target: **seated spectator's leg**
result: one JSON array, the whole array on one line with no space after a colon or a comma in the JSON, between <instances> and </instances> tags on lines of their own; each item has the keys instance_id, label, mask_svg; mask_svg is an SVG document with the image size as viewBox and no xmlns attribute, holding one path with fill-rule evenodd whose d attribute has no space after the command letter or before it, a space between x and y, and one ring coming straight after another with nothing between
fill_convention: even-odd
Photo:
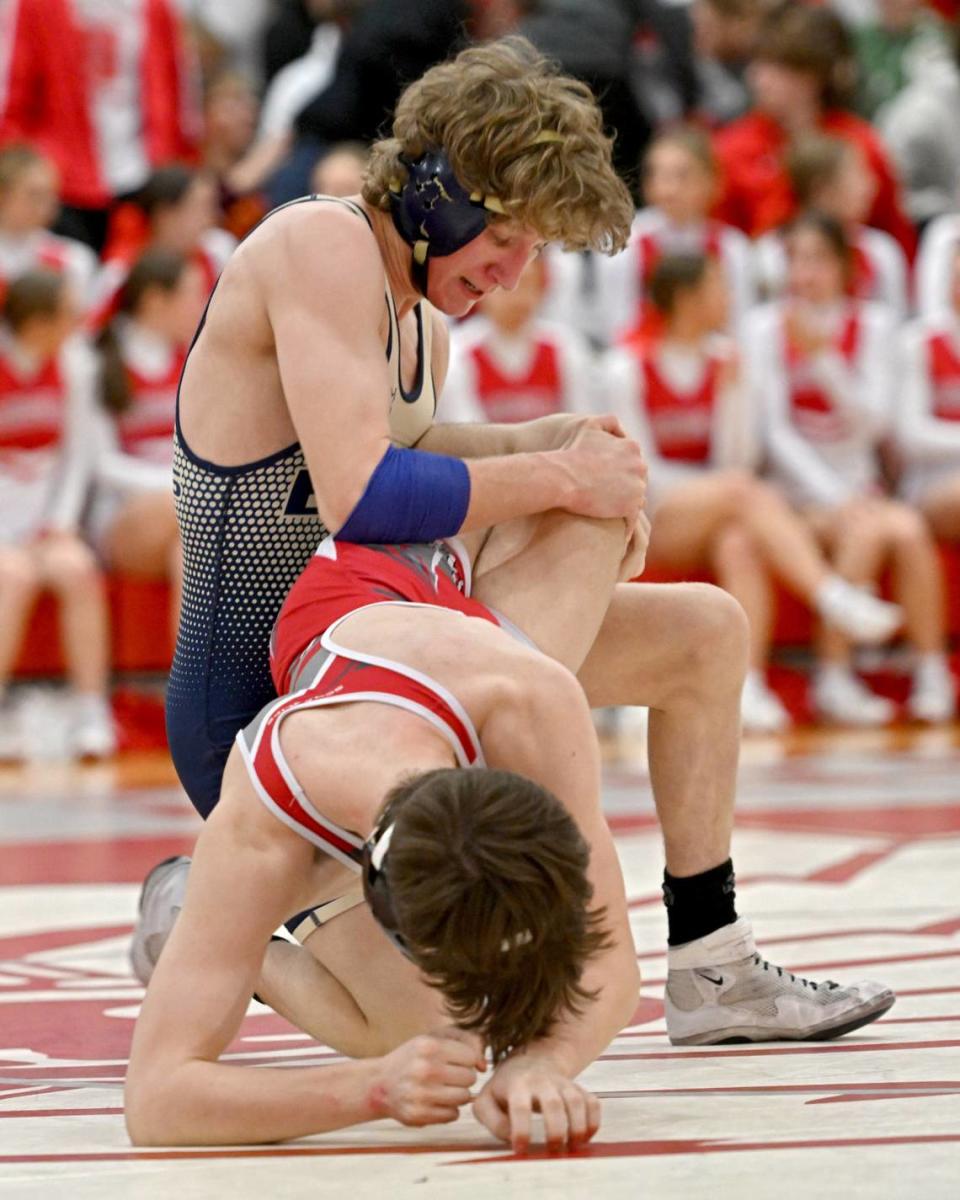
<instances>
[{"instance_id":1,"label":"seated spectator's leg","mask_svg":"<svg viewBox=\"0 0 960 1200\"><path fill-rule=\"evenodd\" d=\"M37 567L29 550L19 546L7 545L0 548L0 610L4 614L0 624L0 695L6 687L22 643L27 619L39 588L39 577Z\"/></svg>"},{"instance_id":2,"label":"seated spectator's leg","mask_svg":"<svg viewBox=\"0 0 960 1200\"><path fill-rule=\"evenodd\" d=\"M91 549L78 538L67 533L47 537L37 545L37 562L42 581L58 598L64 649L70 681L77 692L101 695L106 693L108 664L108 619L103 580Z\"/></svg>"},{"instance_id":3,"label":"seated spectator's leg","mask_svg":"<svg viewBox=\"0 0 960 1200\"><path fill-rule=\"evenodd\" d=\"M773 589L769 573L752 535L742 523L730 523L718 531L710 547L710 561L719 585L737 599L746 613L750 626L750 665L752 669L761 672L766 668L772 632L773 616Z\"/></svg>"},{"instance_id":4,"label":"seated spectator's leg","mask_svg":"<svg viewBox=\"0 0 960 1200\"><path fill-rule=\"evenodd\" d=\"M904 609L906 635L920 654L943 654L945 638L945 622L942 572L931 532L921 513L910 506L893 501L878 502L886 531L889 557L893 571L893 583L897 600Z\"/></svg>"},{"instance_id":5,"label":"seated spectator's leg","mask_svg":"<svg viewBox=\"0 0 960 1200\"><path fill-rule=\"evenodd\" d=\"M837 628L824 625L819 628L816 638L817 663L812 692L814 708L821 717L838 723L865 726L881 725L892 719L895 709L891 702L872 693L851 668L851 642ZM836 571L843 579L858 585L872 585L879 576L887 556L887 539L883 521L874 502L868 499L856 499L835 509L808 513L809 523L823 545Z\"/></svg>"},{"instance_id":6,"label":"seated spectator's leg","mask_svg":"<svg viewBox=\"0 0 960 1200\"><path fill-rule=\"evenodd\" d=\"M776 488L741 470L717 472L681 485L666 495L656 511L650 553L650 559L682 567L703 563L719 530L731 523L740 523L750 535L758 554L785 586L807 604L814 605L819 592L830 575L830 568L815 538Z\"/></svg>"},{"instance_id":7,"label":"seated spectator's leg","mask_svg":"<svg viewBox=\"0 0 960 1200\"><path fill-rule=\"evenodd\" d=\"M936 722L950 719L956 713L955 690L946 655L946 623L943 573L932 533L921 512L905 504L889 500L881 502L887 534L895 595L905 614L905 632L916 654L912 689L908 701L908 713L918 720Z\"/></svg>"},{"instance_id":8,"label":"seated spectator's leg","mask_svg":"<svg viewBox=\"0 0 960 1200\"><path fill-rule=\"evenodd\" d=\"M101 758L111 755L117 747L108 694L109 643L108 616L104 584L92 550L76 536L62 533L49 536L38 543L36 554L41 580L57 597L68 678L73 690L70 718L72 752L80 757Z\"/></svg>"},{"instance_id":9,"label":"seated spectator's leg","mask_svg":"<svg viewBox=\"0 0 960 1200\"><path fill-rule=\"evenodd\" d=\"M955 476L929 489L921 498L920 508L936 538L941 540L960 541L960 476Z\"/></svg>"},{"instance_id":10,"label":"seated spectator's leg","mask_svg":"<svg viewBox=\"0 0 960 1200\"><path fill-rule=\"evenodd\" d=\"M172 495L166 492L146 492L129 498L114 518L104 538L103 551L109 568L125 574L169 580L173 593L171 599L171 625L174 641L179 621L179 604L182 579L182 550Z\"/></svg>"}]
</instances>

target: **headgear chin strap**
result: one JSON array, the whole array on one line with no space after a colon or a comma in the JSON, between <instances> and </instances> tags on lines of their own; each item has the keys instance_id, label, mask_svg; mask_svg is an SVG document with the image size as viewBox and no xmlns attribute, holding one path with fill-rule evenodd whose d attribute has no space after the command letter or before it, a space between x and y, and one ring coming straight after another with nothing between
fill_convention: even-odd
<instances>
[{"instance_id":1,"label":"headgear chin strap","mask_svg":"<svg viewBox=\"0 0 960 1200\"><path fill-rule=\"evenodd\" d=\"M412 955L406 939L400 932L386 871L386 857L396 824L392 822L374 830L364 844L362 855L362 878L364 894L372 914L387 936L405 957L412 960Z\"/></svg>"},{"instance_id":2,"label":"headgear chin strap","mask_svg":"<svg viewBox=\"0 0 960 1200\"><path fill-rule=\"evenodd\" d=\"M391 212L396 229L413 250L412 275L414 286L426 296L429 257L446 257L460 249L483 232L492 214L505 215L506 211L499 197L478 192L469 193L458 180L444 149L432 146L418 159L400 158L407 171L407 181L392 180L390 184ZM551 131L541 131L529 144L562 143L564 137Z\"/></svg>"}]
</instances>

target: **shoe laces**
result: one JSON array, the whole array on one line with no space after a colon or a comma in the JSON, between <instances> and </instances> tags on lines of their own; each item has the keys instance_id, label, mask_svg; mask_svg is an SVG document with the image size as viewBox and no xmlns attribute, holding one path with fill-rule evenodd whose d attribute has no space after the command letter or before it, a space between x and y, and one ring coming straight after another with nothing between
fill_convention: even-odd
<instances>
[{"instance_id":1,"label":"shoe laces","mask_svg":"<svg viewBox=\"0 0 960 1200\"><path fill-rule=\"evenodd\" d=\"M760 967L765 971L776 971L779 978L785 978L790 982L798 983L815 991L822 989L831 990L835 989L839 986L836 982L828 980L820 983L806 979L771 963L761 957L759 953L755 953L753 957L754 965Z\"/></svg>"}]
</instances>

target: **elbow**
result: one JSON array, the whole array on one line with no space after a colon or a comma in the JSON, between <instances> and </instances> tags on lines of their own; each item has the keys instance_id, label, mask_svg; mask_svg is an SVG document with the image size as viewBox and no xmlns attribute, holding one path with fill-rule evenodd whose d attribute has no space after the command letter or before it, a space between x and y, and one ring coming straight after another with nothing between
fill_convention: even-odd
<instances>
[{"instance_id":1,"label":"elbow","mask_svg":"<svg viewBox=\"0 0 960 1200\"><path fill-rule=\"evenodd\" d=\"M613 1038L623 1029L632 1024L637 1012L641 981L639 968L631 947L629 956L625 954L618 966L615 976L605 984L605 999L609 1022L609 1039Z\"/></svg>"},{"instance_id":2,"label":"elbow","mask_svg":"<svg viewBox=\"0 0 960 1200\"><path fill-rule=\"evenodd\" d=\"M618 980L617 1012L618 1022L618 1031L631 1024L637 1011L641 982L641 974L635 958L631 951L630 962L625 964L622 973L622 978Z\"/></svg>"}]
</instances>

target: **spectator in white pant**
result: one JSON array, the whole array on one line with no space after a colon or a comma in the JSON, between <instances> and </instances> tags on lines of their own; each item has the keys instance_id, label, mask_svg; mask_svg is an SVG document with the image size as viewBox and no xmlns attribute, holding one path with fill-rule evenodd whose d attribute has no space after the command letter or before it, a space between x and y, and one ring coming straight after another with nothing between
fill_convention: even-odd
<instances>
[{"instance_id":1,"label":"spectator in white pant","mask_svg":"<svg viewBox=\"0 0 960 1200\"><path fill-rule=\"evenodd\" d=\"M913 509L882 494L876 451L890 424L895 328L888 311L847 296L852 260L842 226L822 214L808 213L797 219L786 235L789 269L787 298L758 310L750 322L747 342L753 385L764 406L767 453L772 472L822 543L839 575L864 587L877 581L888 564L892 569L894 593L903 610L906 637L918 655L907 711L917 720L947 720L954 712L953 690L944 654L943 584L936 549L924 519ZM826 719L863 726L884 724L895 715L893 703L872 693L852 670L850 642L836 630L824 629L819 638L813 696L818 713Z\"/></svg>"},{"instance_id":2,"label":"spectator in white pant","mask_svg":"<svg viewBox=\"0 0 960 1200\"><path fill-rule=\"evenodd\" d=\"M643 444L649 467L648 509L653 517L649 559L678 571L709 569L746 610L751 630L751 663L740 702L745 731L776 732L789 726L789 715L765 679L774 617L772 579L777 578L836 627L852 635L882 641L899 625L899 610L850 585L833 573L812 533L775 488L752 475L758 452L756 413L734 344L716 333L726 324L728 301L720 265L703 255L663 257L652 274L650 296L664 327L657 341L611 352L608 367L609 403L627 431Z\"/></svg>"}]
</instances>

